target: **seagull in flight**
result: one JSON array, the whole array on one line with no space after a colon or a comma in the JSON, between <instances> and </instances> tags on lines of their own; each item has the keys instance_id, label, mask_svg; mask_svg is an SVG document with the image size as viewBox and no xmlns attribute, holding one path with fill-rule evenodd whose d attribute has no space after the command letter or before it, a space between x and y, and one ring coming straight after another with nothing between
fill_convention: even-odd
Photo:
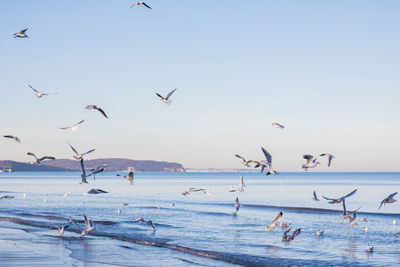
<instances>
[{"instance_id":1,"label":"seagull in flight","mask_svg":"<svg viewBox=\"0 0 400 267\"><path fill-rule=\"evenodd\" d=\"M36 160L36 164L38 164L39 166L40 162L41 162L45 160L54 160L55 158L51 156L44 156L40 158L37 158L35 154L31 152L28 152L27 155L33 156L35 159Z\"/></svg>"},{"instance_id":2,"label":"seagull in flight","mask_svg":"<svg viewBox=\"0 0 400 267\"><path fill-rule=\"evenodd\" d=\"M100 107L96 105L87 105L85 108L89 110L90 110L94 109L99 111L104 117L108 119L108 117L101 107Z\"/></svg>"},{"instance_id":3,"label":"seagull in flight","mask_svg":"<svg viewBox=\"0 0 400 267\"><path fill-rule=\"evenodd\" d=\"M394 199L394 196L397 195L398 192L396 192L391 194L383 200L381 202L379 208L380 209L384 204L397 202L398 201Z\"/></svg>"},{"instance_id":4,"label":"seagull in flight","mask_svg":"<svg viewBox=\"0 0 400 267\"><path fill-rule=\"evenodd\" d=\"M328 153L324 153L319 156L326 156L328 159L328 167L330 167L332 160L334 157L334 156Z\"/></svg>"},{"instance_id":5,"label":"seagull in flight","mask_svg":"<svg viewBox=\"0 0 400 267\"><path fill-rule=\"evenodd\" d=\"M275 175L279 174L278 172L272 169L272 157L271 155L265 148L261 147L263 153L266 159L267 160L262 160L258 162L260 164L257 166L256 164L255 168L261 165L261 173L263 172L265 168L267 168L267 172L266 173L267 176L271 174L275 174Z\"/></svg>"},{"instance_id":6,"label":"seagull in flight","mask_svg":"<svg viewBox=\"0 0 400 267\"><path fill-rule=\"evenodd\" d=\"M143 1L139 1L139 2L134 3L129 7L131 8L138 5L142 5L148 8L149 9L153 9L151 7L144 2Z\"/></svg>"},{"instance_id":7,"label":"seagull in flight","mask_svg":"<svg viewBox=\"0 0 400 267\"><path fill-rule=\"evenodd\" d=\"M343 207L343 209L344 213L342 214L346 215L347 213L345 203L345 199L355 194L357 190L356 188L355 190L350 193L347 195L336 199L330 198L328 198L324 196L321 196L325 199L330 201L327 203L333 204L338 203L342 203Z\"/></svg>"},{"instance_id":8,"label":"seagull in flight","mask_svg":"<svg viewBox=\"0 0 400 267\"><path fill-rule=\"evenodd\" d=\"M13 37L15 38L19 37L17 38L28 38L28 35L26 35L26 31L29 29L27 28L25 29L24 29L19 32L14 34Z\"/></svg>"},{"instance_id":9,"label":"seagull in flight","mask_svg":"<svg viewBox=\"0 0 400 267\"><path fill-rule=\"evenodd\" d=\"M311 155L306 155L308 154L304 155L303 154L303 158L307 160L306 164L303 164L302 167L303 168L306 170L304 171L308 171L308 168L313 168L317 166L317 165L321 163L319 162L318 162L316 158L314 159L315 158Z\"/></svg>"},{"instance_id":10,"label":"seagull in flight","mask_svg":"<svg viewBox=\"0 0 400 267\"><path fill-rule=\"evenodd\" d=\"M85 121L84 119L70 126L64 127L59 127L59 129L66 130L71 129L71 131L75 131L76 130L78 125L84 122Z\"/></svg>"},{"instance_id":11,"label":"seagull in flight","mask_svg":"<svg viewBox=\"0 0 400 267\"><path fill-rule=\"evenodd\" d=\"M320 201L317 196L316 193L315 189L313 192L313 200L316 201Z\"/></svg>"},{"instance_id":12,"label":"seagull in flight","mask_svg":"<svg viewBox=\"0 0 400 267\"><path fill-rule=\"evenodd\" d=\"M280 212L276 217L269 225L265 227L265 231L269 231L273 230L276 226L276 223L282 219L283 213L281 210Z\"/></svg>"},{"instance_id":13,"label":"seagull in flight","mask_svg":"<svg viewBox=\"0 0 400 267\"><path fill-rule=\"evenodd\" d=\"M143 222L149 225L151 225L154 230L156 230L156 229L155 225L152 220L148 220L148 221L145 220L141 217L139 218L134 221L135 223L138 222Z\"/></svg>"},{"instance_id":14,"label":"seagull in flight","mask_svg":"<svg viewBox=\"0 0 400 267\"><path fill-rule=\"evenodd\" d=\"M48 229L57 229L59 233L60 236L63 236L64 230L70 226L68 225L66 225L61 227L57 226L53 226Z\"/></svg>"},{"instance_id":15,"label":"seagull in flight","mask_svg":"<svg viewBox=\"0 0 400 267\"><path fill-rule=\"evenodd\" d=\"M161 96L159 93L156 93L156 95L160 98L162 102L167 103L165 104L170 105L172 101L172 100L169 99L173 93L178 89L176 88L170 92L166 97Z\"/></svg>"},{"instance_id":16,"label":"seagull in flight","mask_svg":"<svg viewBox=\"0 0 400 267\"><path fill-rule=\"evenodd\" d=\"M238 197L236 197L234 206L236 210L237 211L233 212L233 216L236 216L238 211L239 211L240 205Z\"/></svg>"},{"instance_id":17,"label":"seagull in flight","mask_svg":"<svg viewBox=\"0 0 400 267\"><path fill-rule=\"evenodd\" d=\"M129 181L131 185L132 184L133 184L134 177L134 173L132 171L127 174L123 176L119 174L116 175L119 176L123 177Z\"/></svg>"},{"instance_id":18,"label":"seagull in flight","mask_svg":"<svg viewBox=\"0 0 400 267\"><path fill-rule=\"evenodd\" d=\"M286 127L284 125L277 123L272 123L272 127L275 128L279 129L283 129Z\"/></svg>"},{"instance_id":19,"label":"seagull in flight","mask_svg":"<svg viewBox=\"0 0 400 267\"><path fill-rule=\"evenodd\" d=\"M255 164L254 168L255 167L257 166L258 168L261 164L257 161L253 160L250 160L246 161L245 158L237 154L234 156L240 159L242 159L242 164L247 167L251 167L250 165L251 163L255 163Z\"/></svg>"},{"instance_id":20,"label":"seagull in flight","mask_svg":"<svg viewBox=\"0 0 400 267\"><path fill-rule=\"evenodd\" d=\"M299 228L293 232L291 236L287 234L291 231L291 228L287 228L289 229L285 230L282 238L282 242L286 242L284 243L288 244L295 239L296 236L300 234L301 230L301 228Z\"/></svg>"},{"instance_id":21,"label":"seagull in flight","mask_svg":"<svg viewBox=\"0 0 400 267\"><path fill-rule=\"evenodd\" d=\"M103 176L103 171L106 170L104 169L110 165L106 164L104 165L102 165L95 168L92 168L90 171L92 172L86 177L88 177L93 175L94 181L95 179L95 175L99 173L101 173Z\"/></svg>"},{"instance_id":22,"label":"seagull in flight","mask_svg":"<svg viewBox=\"0 0 400 267\"><path fill-rule=\"evenodd\" d=\"M86 215L83 215L85 220L85 228L83 232L82 231L81 236L83 236L88 233L96 229L94 224L93 223L91 219L88 219Z\"/></svg>"},{"instance_id":23,"label":"seagull in flight","mask_svg":"<svg viewBox=\"0 0 400 267\"><path fill-rule=\"evenodd\" d=\"M30 85L28 85L35 93L35 94L38 98L42 98L40 97L45 96L56 95L59 93L50 93L52 94L47 93L43 93L37 90Z\"/></svg>"},{"instance_id":24,"label":"seagull in flight","mask_svg":"<svg viewBox=\"0 0 400 267\"><path fill-rule=\"evenodd\" d=\"M10 135L3 135L3 137L12 139L19 143L21 143L20 139L16 136Z\"/></svg>"},{"instance_id":25,"label":"seagull in flight","mask_svg":"<svg viewBox=\"0 0 400 267\"><path fill-rule=\"evenodd\" d=\"M72 145L67 142L69 146L70 146L72 150L76 155L74 155L72 156L76 159L75 160L79 161L79 160L83 159L83 156L93 152L97 149L92 149L86 152L81 154L79 153L78 152Z\"/></svg>"}]
</instances>

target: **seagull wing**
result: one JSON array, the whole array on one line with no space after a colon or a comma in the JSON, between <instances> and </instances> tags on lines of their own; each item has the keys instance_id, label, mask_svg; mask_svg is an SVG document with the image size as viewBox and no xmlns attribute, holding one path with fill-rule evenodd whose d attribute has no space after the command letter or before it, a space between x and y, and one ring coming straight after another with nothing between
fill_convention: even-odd
<instances>
[{"instance_id":1,"label":"seagull wing","mask_svg":"<svg viewBox=\"0 0 400 267\"><path fill-rule=\"evenodd\" d=\"M34 92L39 93L41 93L39 91L34 88L30 85L28 85Z\"/></svg>"},{"instance_id":2,"label":"seagull wing","mask_svg":"<svg viewBox=\"0 0 400 267\"><path fill-rule=\"evenodd\" d=\"M301 230L301 228L298 228L298 229L294 231L291 237L291 240L294 240L296 236L300 234Z\"/></svg>"},{"instance_id":3,"label":"seagull wing","mask_svg":"<svg viewBox=\"0 0 400 267\"><path fill-rule=\"evenodd\" d=\"M71 148L75 154L79 156L79 154L75 148L70 144L68 143Z\"/></svg>"},{"instance_id":4,"label":"seagull wing","mask_svg":"<svg viewBox=\"0 0 400 267\"><path fill-rule=\"evenodd\" d=\"M95 151L97 149L92 149L82 154L82 156L86 155Z\"/></svg>"},{"instance_id":5,"label":"seagull wing","mask_svg":"<svg viewBox=\"0 0 400 267\"><path fill-rule=\"evenodd\" d=\"M171 95L178 89L176 88L170 92L166 97L165 99L168 100Z\"/></svg>"},{"instance_id":6,"label":"seagull wing","mask_svg":"<svg viewBox=\"0 0 400 267\"><path fill-rule=\"evenodd\" d=\"M85 220L85 224L86 228L90 228L91 225L89 220L88 219L86 215L83 215Z\"/></svg>"},{"instance_id":7,"label":"seagull wing","mask_svg":"<svg viewBox=\"0 0 400 267\"><path fill-rule=\"evenodd\" d=\"M95 108L97 107L94 108L97 109L104 117L108 119L108 117L104 111L99 107Z\"/></svg>"},{"instance_id":8,"label":"seagull wing","mask_svg":"<svg viewBox=\"0 0 400 267\"><path fill-rule=\"evenodd\" d=\"M385 202L386 198L383 200L382 200L378 209L380 209Z\"/></svg>"},{"instance_id":9,"label":"seagull wing","mask_svg":"<svg viewBox=\"0 0 400 267\"><path fill-rule=\"evenodd\" d=\"M160 98L164 100L165 98L158 93L155 94Z\"/></svg>"},{"instance_id":10,"label":"seagull wing","mask_svg":"<svg viewBox=\"0 0 400 267\"><path fill-rule=\"evenodd\" d=\"M261 147L262 151L263 151L264 155L266 158L269 165L272 165L272 157L271 155L265 148Z\"/></svg>"},{"instance_id":11,"label":"seagull wing","mask_svg":"<svg viewBox=\"0 0 400 267\"><path fill-rule=\"evenodd\" d=\"M330 167L333 157L332 155L329 155L328 160L328 167Z\"/></svg>"},{"instance_id":12,"label":"seagull wing","mask_svg":"<svg viewBox=\"0 0 400 267\"><path fill-rule=\"evenodd\" d=\"M48 156L44 156L40 158L39 161L42 161L47 159L48 160L54 160L55 158L56 157Z\"/></svg>"},{"instance_id":13,"label":"seagull wing","mask_svg":"<svg viewBox=\"0 0 400 267\"><path fill-rule=\"evenodd\" d=\"M237 154L234 156L241 159L245 162L247 161L241 156Z\"/></svg>"},{"instance_id":14,"label":"seagull wing","mask_svg":"<svg viewBox=\"0 0 400 267\"><path fill-rule=\"evenodd\" d=\"M338 199L328 198L324 196L322 196L324 199L333 201L338 200L340 199Z\"/></svg>"},{"instance_id":15,"label":"seagull wing","mask_svg":"<svg viewBox=\"0 0 400 267\"><path fill-rule=\"evenodd\" d=\"M302 156L304 157L303 158L307 160L307 164L311 162L312 162L312 161L314 157L311 155L306 154Z\"/></svg>"},{"instance_id":16,"label":"seagull wing","mask_svg":"<svg viewBox=\"0 0 400 267\"><path fill-rule=\"evenodd\" d=\"M37 159L36 155L33 153L32 152L28 152L27 155L31 155L32 156L36 158L34 159Z\"/></svg>"},{"instance_id":17,"label":"seagull wing","mask_svg":"<svg viewBox=\"0 0 400 267\"><path fill-rule=\"evenodd\" d=\"M27 28L22 30L19 32L25 34L25 32L29 29Z\"/></svg>"},{"instance_id":18,"label":"seagull wing","mask_svg":"<svg viewBox=\"0 0 400 267\"><path fill-rule=\"evenodd\" d=\"M313 195L315 199L318 199L316 193L316 191L314 189Z\"/></svg>"},{"instance_id":19,"label":"seagull wing","mask_svg":"<svg viewBox=\"0 0 400 267\"><path fill-rule=\"evenodd\" d=\"M283 214L282 210L277 216L271 223L270 225L274 225L282 218Z\"/></svg>"},{"instance_id":20,"label":"seagull wing","mask_svg":"<svg viewBox=\"0 0 400 267\"><path fill-rule=\"evenodd\" d=\"M73 126L76 126L84 122L85 120L84 119L80 121L79 122L74 124Z\"/></svg>"},{"instance_id":21,"label":"seagull wing","mask_svg":"<svg viewBox=\"0 0 400 267\"><path fill-rule=\"evenodd\" d=\"M387 197L390 199L394 199L392 198L399 192L394 192L396 193L393 193Z\"/></svg>"},{"instance_id":22,"label":"seagull wing","mask_svg":"<svg viewBox=\"0 0 400 267\"><path fill-rule=\"evenodd\" d=\"M80 160L80 163L83 174L83 176L87 177L86 176L86 171L85 170L83 158Z\"/></svg>"},{"instance_id":23,"label":"seagull wing","mask_svg":"<svg viewBox=\"0 0 400 267\"><path fill-rule=\"evenodd\" d=\"M147 3L142 2L142 4L146 7L150 9L153 9L151 7L146 4Z\"/></svg>"},{"instance_id":24,"label":"seagull wing","mask_svg":"<svg viewBox=\"0 0 400 267\"><path fill-rule=\"evenodd\" d=\"M344 199L349 197L355 194L358 189L356 189L347 195L340 198L340 199Z\"/></svg>"}]
</instances>

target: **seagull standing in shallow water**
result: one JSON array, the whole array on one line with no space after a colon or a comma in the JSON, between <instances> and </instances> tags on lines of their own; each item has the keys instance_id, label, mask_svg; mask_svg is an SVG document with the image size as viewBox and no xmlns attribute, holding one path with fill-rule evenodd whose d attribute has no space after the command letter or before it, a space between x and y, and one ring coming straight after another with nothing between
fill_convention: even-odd
<instances>
[{"instance_id":1,"label":"seagull standing in shallow water","mask_svg":"<svg viewBox=\"0 0 400 267\"><path fill-rule=\"evenodd\" d=\"M90 110L94 109L99 111L104 117L108 119L108 117L101 107L100 107L96 105L87 105L85 108L89 110Z\"/></svg>"},{"instance_id":2,"label":"seagull standing in shallow water","mask_svg":"<svg viewBox=\"0 0 400 267\"><path fill-rule=\"evenodd\" d=\"M26 35L26 31L29 29L27 28L25 29L24 29L19 32L14 34L13 37L15 38L19 37L17 38L28 38L28 35Z\"/></svg>"},{"instance_id":3,"label":"seagull standing in shallow water","mask_svg":"<svg viewBox=\"0 0 400 267\"><path fill-rule=\"evenodd\" d=\"M166 97L161 96L159 93L156 93L156 95L160 98L162 102L167 103L165 104L170 105L172 101L172 100L169 99L173 93L178 89L176 88L170 92Z\"/></svg>"},{"instance_id":4,"label":"seagull standing in shallow water","mask_svg":"<svg viewBox=\"0 0 400 267\"><path fill-rule=\"evenodd\" d=\"M394 199L394 196L399 192L397 192L390 194L390 195L383 200L382 200L378 209L380 209L384 204L397 202L398 201Z\"/></svg>"}]
</instances>

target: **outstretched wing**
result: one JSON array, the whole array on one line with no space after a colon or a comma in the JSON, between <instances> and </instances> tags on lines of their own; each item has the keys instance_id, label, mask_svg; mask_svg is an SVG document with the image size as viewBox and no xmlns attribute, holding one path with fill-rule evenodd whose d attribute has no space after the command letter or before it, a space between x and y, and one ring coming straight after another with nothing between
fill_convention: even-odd
<instances>
[{"instance_id":1,"label":"outstretched wing","mask_svg":"<svg viewBox=\"0 0 400 267\"><path fill-rule=\"evenodd\" d=\"M316 200L317 198L318 200L315 189L313 192L313 195Z\"/></svg>"},{"instance_id":2,"label":"outstretched wing","mask_svg":"<svg viewBox=\"0 0 400 267\"><path fill-rule=\"evenodd\" d=\"M171 95L178 89L176 88L170 92L166 97L166 100L168 100Z\"/></svg>"},{"instance_id":3,"label":"outstretched wing","mask_svg":"<svg viewBox=\"0 0 400 267\"><path fill-rule=\"evenodd\" d=\"M303 158L307 160L307 163L310 163L313 159L314 157L311 155L306 154L302 156L304 157Z\"/></svg>"},{"instance_id":4,"label":"outstretched wing","mask_svg":"<svg viewBox=\"0 0 400 267\"><path fill-rule=\"evenodd\" d=\"M301 231L301 228L298 228L298 229L294 231L291 237L292 242L298 234L299 235Z\"/></svg>"},{"instance_id":5,"label":"outstretched wing","mask_svg":"<svg viewBox=\"0 0 400 267\"><path fill-rule=\"evenodd\" d=\"M82 156L86 155L95 151L97 149L92 149L82 154Z\"/></svg>"},{"instance_id":6,"label":"outstretched wing","mask_svg":"<svg viewBox=\"0 0 400 267\"><path fill-rule=\"evenodd\" d=\"M153 9L149 6L144 2L141 3L146 7L150 9Z\"/></svg>"},{"instance_id":7,"label":"outstretched wing","mask_svg":"<svg viewBox=\"0 0 400 267\"><path fill-rule=\"evenodd\" d=\"M266 158L269 165L272 165L272 157L271 155L265 148L261 147L262 151L263 151L264 155Z\"/></svg>"},{"instance_id":8,"label":"outstretched wing","mask_svg":"<svg viewBox=\"0 0 400 267\"><path fill-rule=\"evenodd\" d=\"M106 114L101 108L97 107L96 109L105 117L108 118L108 116Z\"/></svg>"},{"instance_id":9,"label":"outstretched wing","mask_svg":"<svg viewBox=\"0 0 400 267\"><path fill-rule=\"evenodd\" d=\"M345 196L340 198L340 199L344 199L349 197L355 194L358 189L356 189L350 193L349 194Z\"/></svg>"},{"instance_id":10,"label":"outstretched wing","mask_svg":"<svg viewBox=\"0 0 400 267\"><path fill-rule=\"evenodd\" d=\"M84 122L85 120L84 119L80 121L79 122L74 124L73 126L76 126Z\"/></svg>"},{"instance_id":11,"label":"outstretched wing","mask_svg":"<svg viewBox=\"0 0 400 267\"><path fill-rule=\"evenodd\" d=\"M234 156L241 159L245 162L246 161L243 157L237 154Z\"/></svg>"},{"instance_id":12,"label":"outstretched wing","mask_svg":"<svg viewBox=\"0 0 400 267\"><path fill-rule=\"evenodd\" d=\"M55 158L56 157L48 156L44 156L40 158L39 161L42 161L47 159L48 160L54 160Z\"/></svg>"},{"instance_id":13,"label":"outstretched wing","mask_svg":"<svg viewBox=\"0 0 400 267\"><path fill-rule=\"evenodd\" d=\"M399 192L394 192L396 193L393 193L387 197L390 199L394 199L392 198Z\"/></svg>"},{"instance_id":14,"label":"outstretched wing","mask_svg":"<svg viewBox=\"0 0 400 267\"><path fill-rule=\"evenodd\" d=\"M34 88L30 85L28 85L34 92L39 93L41 93L39 91Z\"/></svg>"},{"instance_id":15,"label":"outstretched wing","mask_svg":"<svg viewBox=\"0 0 400 267\"><path fill-rule=\"evenodd\" d=\"M322 196L324 199L332 201L339 200L339 199L328 198L324 196Z\"/></svg>"},{"instance_id":16,"label":"outstretched wing","mask_svg":"<svg viewBox=\"0 0 400 267\"><path fill-rule=\"evenodd\" d=\"M270 225L274 225L282 218L283 214L282 210L277 216L271 223Z\"/></svg>"},{"instance_id":17,"label":"outstretched wing","mask_svg":"<svg viewBox=\"0 0 400 267\"><path fill-rule=\"evenodd\" d=\"M36 155L34 153L30 152L28 152L27 155L30 155L36 158L37 159Z\"/></svg>"},{"instance_id":18,"label":"outstretched wing","mask_svg":"<svg viewBox=\"0 0 400 267\"><path fill-rule=\"evenodd\" d=\"M70 144L67 142L75 154L79 156L79 154L75 148L74 150L74 147Z\"/></svg>"},{"instance_id":19,"label":"outstretched wing","mask_svg":"<svg viewBox=\"0 0 400 267\"><path fill-rule=\"evenodd\" d=\"M25 34L25 32L29 29L27 28L20 31L22 32L19 32Z\"/></svg>"}]
</instances>

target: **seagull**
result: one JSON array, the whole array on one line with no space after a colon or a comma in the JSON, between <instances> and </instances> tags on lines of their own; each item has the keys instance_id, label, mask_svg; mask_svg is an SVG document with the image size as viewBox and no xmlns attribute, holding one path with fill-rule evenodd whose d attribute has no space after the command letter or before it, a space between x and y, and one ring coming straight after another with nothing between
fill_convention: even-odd
<instances>
[{"instance_id":1,"label":"seagull","mask_svg":"<svg viewBox=\"0 0 400 267\"><path fill-rule=\"evenodd\" d=\"M327 203L333 204L337 203L341 203L342 202L344 213L342 214L346 215L347 213L345 205L345 199L351 196L356 193L357 189L356 189L347 195L340 198L335 199L324 197L326 196L321 196L325 199L330 201Z\"/></svg>"},{"instance_id":2,"label":"seagull","mask_svg":"<svg viewBox=\"0 0 400 267\"><path fill-rule=\"evenodd\" d=\"M134 177L134 173L132 171L127 174L123 176L119 174L117 174L117 176L121 176L127 179L130 183L131 184L133 184Z\"/></svg>"},{"instance_id":3,"label":"seagull","mask_svg":"<svg viewBox=\"0 0 400 267\"><path fill-rule=\"evenodd\" d=\"M66 130L71 129L71 131L75 131L77 129L77 125L78 125L84 122L85 121L84 119L70 126L64 127L59 127L59 129Z\"/></svg>"},{"instance_id":4,"label":"seagull","mask_svg":"<svg viewBox=\"0 0 400 267\"><path fill-rule=\"evenodd\" d=\"M93 230L95 230L95 227L91 219L88 219L86 215L83 215L85 220L85 229L81 234L81 236L83 236Z\"/></svg>"},{"instance_id":5,"label":"seagull","mask_svg":"<svg viewBox=\"0 0 400 267\"><path fill-rule=\"evenodd\" d=\"M366 251L369 255L369 253L373 253L373 247L371 247L368 243L367 245Z\"/></svg>"},{"instance_id":6,"label":"seagull","mask_svg":"<svg viewBox=\"0 0 400 267\"><path fill-rule=\"evenodd\" d=\"M3 135L3 137L12 139L19 143L21 143L20 139L16 136L10 135Z\"/></svg>"},{"instance_id":7,"label":"seagull","mask_svg":"<svg viewBox=\"0 0 400 267\"><path fill-rule=\"evenodd\" d=\"M394 196L399 192L397 192L390 194L390 195L383 200L382 200L378 209L380 209L384 204L397 202L398 201L394 199Z\"/></svg>"},{"instance_id":8,"label":"seagull","mask_svg":"<svg viewBox=\"0 0 400 267\"><path fill-rule=\"evenodd\" d=\"M92 176L90 175L93 175L95 181L95 176L98 172L99 173L103 174L104 169L110 165L106 164L104 165L98 166L97 168L93 168L89 171L93 172L91 173L86 177Z\"/></svg>"},{"instance_id":9,"label":"seagull","mask_svg":"<svg viewBox=\"0 0 400 267\"><path fill-rule=\"evenodd\" d=\"M363 231L367 233L368 231L368 227L366 225L363 229Z\"/></svg>"},{"instance_id":10,"label":"seagull","mask_svg":"<svg viewBox=\"0 0 400 267\"><path fill-rule=\"evenodd\" d=\"M173 93L178 89L176 88L170 92L165 98L158 93L155 94L161 99L162 103L163 102L169 105L170 103L171 105L172 100L169 99Z\"/></svg>"},{"instance_id":11,"label":"seagull","mask_svg":"<svg viewBox=\"0 0 400 267\"><path fill-rule=\"evenodd\" d=\"M235 157L242 159L242 164L247 167L250 167L249 162L250 164L250 161L246 161L243 157L237 154L236 153Z\"/></svg>"},{"instance_id":12,"label":"seagull","mask_svg":"<svg viewBox=\"0 0 400 267\"><path fill-rule=\"evenodd\" d=\"M326 156L328 159L328 167L330 167L332 160L334 157L334 156L328 153L324 153L319 156Z\"/></svg>"},{"instance_id":13,"label":"seagull","mask_svg":"<svg viewBox=\"0 0 400 267\"><path fill-rule=\"evenodd\" d=\"M21 32L16 33L13 35L15 39L16 38L28 38L28 34L27 36L25 32L29 29L27 28L20 31Z\"/></svg>"},{"instance_id":14,"label":"seagull","mask_svg":"<svg viewBox=\"0 0 400 267\"><path fill-rule=\"evenodd\" d=\"M140 1L135 3L134 3L129 7L131 8L137 5L142 5L150 9L153 9L145 3L146 2Z\"/></svg>"},{"instance_id":15,"label":"seagull","mask_svg":"<svg viewBox=\"0 0 400 267\"><path fill-rule=\"evenodd\" d=\"M240 205L238 197L236 197L234 206L236 210L237 211L233 212L233 216L236 216L238 211L240 207Z\"/></svg>"},{"instance_id":16,"label":"seagull","mask_svg":"<svg viewBox=\"0 0 400 267\"><path fill-rule=\"evenodd\" d=\"M283 212L281 211L277 216L269 225L265 227L265 231L269 231L273 230L276 226L276 223L281 220L282 216L283 216Z\"/></svg>"},{"instance_id":17,"label":"seagull","mask_svg":"<svg viewBox=\"0 0 400 267\"><path fill-rule=\"evenodd\" d=\"M320 201L317 196L316 193L315 189L313 192L313 200L316 201Z\"/></svg>"},{"instance_id":18,"label":"seagull","mask_svg":"<svg viewBox=\"0 0 400 267\"><path fill-rule=\"evenodd\" d=\"M294 234L290 235L292 236L288 235L288 233L291 229L292 228L287 228L289 229L285 230L282 238L282 242L286 242L284 243L288 244L295 239L296 236L300 234L301 230L301 228L299 228L292 233Z\"/></svg>"},{"instance_id":19,"label":"seagull","mask_svg":"<svg viewBox=\"0 0 400 267\"><path fill-rule=\"evenodd\" d=\"M311 155L306 155L308 154L304 155L303 154L303 158L307 160L306 164L303 164L302 167L303 169L304 167L305 171L308 171L308 168L312 168L316 167L316 166L321 163L319 163L316 158L314 159L315 158Z\"/></svg>"},{"instance_id":20,"label":"seagull","mask_svg":"<svg viewBox=\"0 0 400 267\"><path fill-rule=\"evenodd\" d=\"M61 227L57 226L53 226L48 229L57 229L59 233L60 236L63 236L64 230L65 229L69 227L69 225L66 225Z\"/></svg>"},{"instance_id":21,"label":"seagull","mask_svg":"<svg viewBox=\"0 0 400 267\"><path fill-rule=\"evenodd\" d=\"M139 218L134 221L135 223L138 222L143 222L152 226L154 230L156 229L155 225L152 220L148 220L148 221L145 220L141 217Z\"/></svg>"},{"instance_id":22,"label":"seagull","mask_svg":"<svg viewBox=\"0 0 400 267\"><path fill-rule=\"evenodd\" d=\"M87 192L89 194L95 194L108 193L107 191L100 189L92 189Z\"/></svg>"},{"instance_id":23,"label":"seagull","mask_svg":"<svg viewBox=\"0 0 400 267\"><path fill-rule=\"evenodd\" d=\"M355 214L357 214L355 210L354 212L350 213L349 214L348 219L349 217L349 225L352 226L357 225L356 220L357 215ZM351 216L352 213L354 216Z\"/></svg>"},{"instance_id":24,"label":"seagull","mask_svg":"<svg viewBox=\"0 0 400 267\"><path fill-rule=\"evenodd\" d=\"M360 221L366 222L368 218L369 217L367 217L360 218Z\"/></svg>"},{"instance_id":25,"label":"seagull","mask_svg":"<svg viewBox=\"0 0 400 267\"><path fill-rule=\"evenodd\" d=\"M42 98L40 97L45 96L56 95L59 93L51 93L53 94L39 92L39 91L34 88L30 85L28 85L35 93L35 94L38 98Z\"/></svg>"},{"instance_id":26,"label":"seagull","mask_svg":"<svg viewBox=\"0 0 400 267\"><path fill-rule=\"evenodd\" d=\"M318 238L324 234L324 231L318 230L317 232L317 236Z\"/></svg>"},{"instance_id":27,"label":"seagull","mask_svg":"<svg viewBox=\"0 0 400 267\"><path fill-rule=\"evenodd\" d=\"M244 180L243 176L240 176L240 183L239 184L240 188L240 192L243 192L244 191L244 187L246 187L245 183L244 185Z\"/></svg>"},{"instance_id":28,"label":"seagull","mask_svg":"<svg viewBox=\"0 0 400 267\"><path fill-rule=\"evenodd\" d=\"M397 223L396 219L393 219L392 224L394 225L398 224Z\"/></svg>"},{"instance_id":29,"label":"seagull","mask_svg":"<svg viewBox=\"0 0 400 267\"><path fill-rule=\"evenodd\" d=\"M40 158L37 158L35 154L31 152L28 152L27 155L33 156L36 160L36 164L38 164L39 166L40 162L41 162L45 160L54 160L55 158L51 156L44 156Z\"/></svg>"},{"instance_id":30,"label":"seagull","mask_svg":"<svg viewBox=\"0 0 400 267\"><path fill-rule=\"evenodd\" d=\"M67 142L68 144L76 155L76 156L74 155L73 157L78 161L84 158L83 157L83 156L93 152L97 149L92 149L86 152L81 154L79 153L78 152L72 145Z\"/></svg>"},{"instance_id":31,"label":"seagull","mask_svg":"<svg viewBox=\"0 0 400 267\"><path fill-rule=\"evenodd\" d=\"M279 174L278 172L272 169L272 157L271 155L265 148L261 147L263 153L266 159L267 160L255 161L258 164L254 167L257 168L260 166L261 166L261 173L263 172L266 167L267 169L266 175L275 174L275 175Z\"/></svg>"},{"instance_id":32,"label":"seagull","mask_svg":"<svg viewBox=\"0 0 400 267\"><path fill-rule=\"evenodd\" d=\"M280 227L282 228L286 228L290 226L291 224L290 223L286 224L288 223L283 223L282 219L280 222Z\"/></svg>"},{"instance_id":33,"label":"seagull","mask_svg":"<svg viewBox=\"0 0 400 267\"><path fill-rule=\"evenodd\" d=\"M277 123L272 123L272 127L279 129L284 129L285 128L284 125Z\"/></svg>"},{"instance_id":34,"label":"seagull","mask_svg":"<svg viewBox=\"0 0 400 267\"><path fill-rule=\"evenodd\" d=\"M99 106L95 105L87 105L85 108L89 110L95 109L99 111L104 117L108 119L108 117L104 111Z\"/></svg>"},{"instance_id":35,"label":"seagull","mask_svg":"<svg viewBox=\"0 0 400 267\"><path fill-rule=\"evenodd\" d=\"M186 190L182 192L182 195L187 196L185 195L191 194L191 191L190 190Z\"/></svg>"}]
</instances>

